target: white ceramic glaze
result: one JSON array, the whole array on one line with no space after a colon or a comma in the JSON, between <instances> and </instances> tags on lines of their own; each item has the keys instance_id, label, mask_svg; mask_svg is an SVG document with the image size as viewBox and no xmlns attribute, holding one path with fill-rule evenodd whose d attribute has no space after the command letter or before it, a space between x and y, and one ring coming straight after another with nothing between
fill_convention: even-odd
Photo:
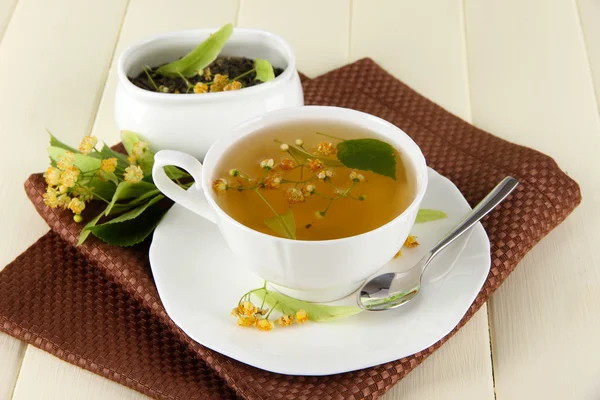
<instances>
[{"instance_id":1,"label":"white ceramic glaze","mask_svg":"<svg viewBox=\"0 0 600 400\"><path fill-rule=\"evenodd\" d=\"M187 152L202 160L210 146L221 136L243 121L276 109L303 105L303 93L296 67L293 51L287 42L277 35L261 30L236 28L221 53L225 55L267 59L276 67L284 68L284 72L272 81L238 91L210 93L200 95L192 94L169 94L146 91L132 84L127 77L136 75L142 71L144 66L155 66L175 60L188 52L217 29L188 30L160 35L133 45L121 54L117 69L119 81L115 101L115 120L118 128L134 131L149 141L155 150L173 149Z\"/></svg>"},{"instance_id":2,"label":"white ceramic glaze","mask_svg":"<svg viewBox=\"0 0 600 400\"><path fill-rule=\"evenodd\" d=\"M300 375L325 375L365 368L408 356L429 347L450 332L464 316L482 287L490 269L490 245L482 225L477 224L470 233L460 238L434 260L423 276L422 293L410 303L398 309L381 312L365 312L339 321L296 325L286 328L276 327L266 334L255 329L239 328L229 313L244 292L262 285L262 280L241 265L240 261L230 250L214 224L176 204L168 213L155 231L150 250L150 263L161 300L168 314L187 335L203 345L242 362L277 373ZM471 210L459 190L448 180L430 169L428 188L421 207L443 210L449 215L447 219L415 225L411 232L417 236L420 246L413 249L404 249L401 257L392 260L376 273L405 270L413 265ZM356 295L352 295L331 304L342 305L356 305Z\"/></svg>"},{"instance_id":3,"label":"white ceramic glaze","mask_svg":"<svg viewBox=\"0 0 600 400\"><path fill-rule=\"evenodd\" d=\"M216 142L209 151L204 161L204 167L190 155L173 151L161 151L156 154L153 173L155 185L168 197L217 224L226 242L242 263L264 279L277 285L278 290L297 298L312 301L330 301L340 298L357 289L365 279L383 266L402 246L412 227L427 186L427 169L424 157L415 142L400 129L386 121L368 114L344 108L316 106L309 106L274 111L244 123ZM415 189L413 201L406 210L392 221L376 229L360 235L334 240L314 241L292 240L269 235L255 231L234 220L219 207L215 201L211 183L218 177L214 175L214 169L223 154L241 138L267 127L291 121L320 121L338 121L343 124L356 126L379 135L399 150ZM167 178L162 167L167 165L176 165L188 171L194 177L196 190L186 192Z\"/></svg>"}]
</instances>

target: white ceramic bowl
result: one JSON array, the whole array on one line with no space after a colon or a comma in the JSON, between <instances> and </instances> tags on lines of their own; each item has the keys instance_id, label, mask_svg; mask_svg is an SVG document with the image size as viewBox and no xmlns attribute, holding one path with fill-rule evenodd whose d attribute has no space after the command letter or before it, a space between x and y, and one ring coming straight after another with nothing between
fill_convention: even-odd
<instances>
[{"instance_id":1,"label":"white ceramic bowl","mask_svg":"<svg viewBox=\"0 0 600 400\"><path fill-rule=\"evenodd\" d=\"M154 182L164 194L192 211L217 224L225 240L240 262L284 293L297 298L310 301L330 301L346 296L361 286L365 279L373 274L391 259L404 243L412 228L427 187L428 175L425 159L419 148L412 139L396 126L375 116L345 108L317 106L307 106L274 111L241 124L214 144L208 153L203 164L187 154L175 151L161 151L156 154L153 170ZM211 184L217 177L215 169L223 155L242 138L255 132L284 123L319 121L337 121L345 125L351 125L375 133L399 150L415 189L413 200L406 210L390 222L374 230L355 236L332 240L311 241L286 239L265 234L251 229L233 219L221 209L215 200ZM163 169L166 165L176 165L186 170L194 177L195 185L186 192L167 178ZM199 254L204 249L198 248Z\"/></svg>"},{"instance_id":2,"label":"white ceramic bowl","mask_svg":"<svg viewBox=\"0 0 600 400\"><path fill-rule=\"evenodd\" d=\"M184 55L213 33L216 29L189 30L160 35L133 45L121 54L118 63L118 83L115 102L115 118L118 129L137 132L149 142L154 150L171 149L185 151L202 160L210 147L219 137L243 121L270 111L304 104L302 88L296 68L294 54L288 43L277 35L261 30L235 28L221 54L227 56L241 56L268 59L274 67L284 68L283 73L271 81L237 91L198 94L169 94L152 92L137 87L129 81L128 76L135 76L142 71L144 66L155 66L175 60Z\"/></svg>"}]
</instances>

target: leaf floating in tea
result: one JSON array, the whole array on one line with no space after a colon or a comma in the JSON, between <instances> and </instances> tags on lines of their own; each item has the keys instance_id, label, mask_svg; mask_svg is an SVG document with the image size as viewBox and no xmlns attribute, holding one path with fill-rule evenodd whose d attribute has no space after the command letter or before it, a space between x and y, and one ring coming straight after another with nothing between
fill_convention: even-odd
<instances>
[{"instance_id":1,"label":"leaf floating in tea","mask_svg":"<svg viewBox=\"0 0 600 400\"><path fill-rule=\"evenodd\" d=\"M338 158L346 167L355 169L371 171L391 178L395 180L396 166L395 150L390 144L376 139L366 138L364 139L348 140L341 142L337 145L338 153Z\"/></svg>"},{"instance_id":2,"label":"leaf floating in tea","mask_svg":"<svg viewBox=\"0 0 600 400\"><path fill-rule=\"evenodd\" d=\"M294 215L292 210L290 210L283 214L274 217L265 219L264 222L267 226L276 233L285 238L296 239L296 225Z\"/></svg>"},{"instance_id":3,"label":"leaf floating in tea","mask_svg":"<svg viewBox=\"0 0 600 400\"><path fill-rule=\"evenodd\" d=\"M255 79L264 82L266 82L274 79L275 77L274 71L272 65L267 60L263 59L255 59L254 66L256 71L256 75Z\"/></svg>"},{"instance_id":4,"label":"leaf floating in tea","mask_svg":"<svg viewBox=\"0 0 600 400\"><path fill-rule=\"evenodd\" d=\"M447 214L443 211L431 209L419 209L416 219L415 223L422 223L429 222L442 219L447 218Z\"/></svg>"},{"instance_id":5,"label":"leaf floating in tea","mask_svg":"<svg viewBox=\"0 0 600 400\"><path fill-rule=\"evenodd\" d=\"M302 301L271 290L262 289L252 293L265 302L271 308L277 303L276 309L283 314L294 314L300 310L305 310L308 315L308 319L315 322L330 321L351 316L360 313L362 309L350 306L332 306Z\"/></svg>"},{"instance_id":6,"label":"leaf floating in tea","mask_svg":"<svg viewBox=\"0 0 600 400\"><path fill-rule=\"evenodd\" d=\"M182 58L173 62L162 66L156 70L156 73L169 77L178 77L180 74L186 77L191 77L197 74L199 70L203 69L213 62L217 57L227 41L233 32L233 24L227 24L217 31Z\"/></svg>"}]
</instances>

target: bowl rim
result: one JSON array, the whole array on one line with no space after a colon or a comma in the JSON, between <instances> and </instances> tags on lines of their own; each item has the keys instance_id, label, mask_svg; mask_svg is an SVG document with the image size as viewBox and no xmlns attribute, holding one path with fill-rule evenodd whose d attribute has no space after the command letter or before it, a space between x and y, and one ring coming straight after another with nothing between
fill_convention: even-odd
<instances>
[{"instance_id":1,"label":"bowl rim","mask_svg":"<svg viewBox=\"0 0 600 400\"><path fill-rule=\"evenodd\" d=\"M175 102L187 102L202 103L222 100L226 101L235 96L250 96L281 85L297 74L295 65L296 61L293 50L289 43L280 36L266 30L243 28L234 28L232 36L255 36L262 39L261 41L266 46L279 46L283 51L283 55L287 61L287 65L283 72L273 80L236 91L210 92L199 96L193 93L181 93L176 96L171 93L161 93L149 91L138 87L130 81L125 70L126 65L132 55L141 52L150 52L159 40L185 38L197 35L215 33L219 28L205 28L198 29L183 30L155 35L136 42L123 51L119 57L117 64L117 72L119 85L132 95L147 100Z\"/></svg>"},{"instance_id":2,"label":"bowl rim","mask_svg":"<svg viewBox=\"0 0 600 400\"><path fill-rule=\"evenodd\" d=\"M201 186L205 197L213 210L235 226L260 238L267 238L276 242L286 244L300 243L312 246L322 245L360 240L378 233L389 228L410 213L416 212L425 194L428 184L428 172L425 158L420 148L408 134L395 125L379 117L360 111L343 107L314 105L310 106L291 107L272 111L246 121L238 125L228 134L220 138L212 145L207 153L203 163ZM237 141L257 130L256 125L266 118L276 118L280 116L286 116L293 117L305 112L310 113L331 113L330 117L338 117L342 121L349 124L353 123L350 119L354 117L372 121L388 129L397 130L399 134L404 135L407 143L399 149L407 151L409 147L413 147L414 155L408 157L414 169L415 180L421 175L421 187L415 188L414 198L404 211L388 222L372 230L356 235L336 239L318 240L306 240L285 238L263 233L250 228L236 220L224 211L217 203L211 190L212 179L211 175L221 155ZM225 141L229 143L219 156L214 154ZM245 132L237 138L239 131ZM208 160L210 168L205 167ZM379 132L374 129L375 133L382 136ZM399 147L396 143L395 148Z\"/></svg>"}]
</instances>

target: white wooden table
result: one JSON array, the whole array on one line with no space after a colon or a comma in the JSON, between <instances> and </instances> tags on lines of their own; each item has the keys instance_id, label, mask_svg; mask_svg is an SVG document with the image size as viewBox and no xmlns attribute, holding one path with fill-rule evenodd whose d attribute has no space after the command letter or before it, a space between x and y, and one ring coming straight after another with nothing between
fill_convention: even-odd
<instances>
[{"instance_id":1,"label":"white wooden table","mask_svg":"<svg viewBox=\"0 0 600 400\"><path fill-rule=\"evenodd\" d=\"M130 43L156 33L184 29L219 26L232 20L237 26L269 29L285 37L296 50L299 69L311 77L368 55L412 87L459 116L506 139L535 148L550 155L582 186L584 202L570 217L530 252L506 282L464 329L387 394L386 399L503 399L598 399L600 395L600 265L598 246L600 242L600 0L174 0L0 0L0 196L2 229L0 233L0 267L7 264L49 229L26 199L22 185L29 174L46 169L47 128L66 141L77 143L82 135L93 133L111 144L119 139L112 117L116 58ZM146 396L60 360L44 352L0 333L0 399L140 399Z\"/></svg>"}]
</instances>

